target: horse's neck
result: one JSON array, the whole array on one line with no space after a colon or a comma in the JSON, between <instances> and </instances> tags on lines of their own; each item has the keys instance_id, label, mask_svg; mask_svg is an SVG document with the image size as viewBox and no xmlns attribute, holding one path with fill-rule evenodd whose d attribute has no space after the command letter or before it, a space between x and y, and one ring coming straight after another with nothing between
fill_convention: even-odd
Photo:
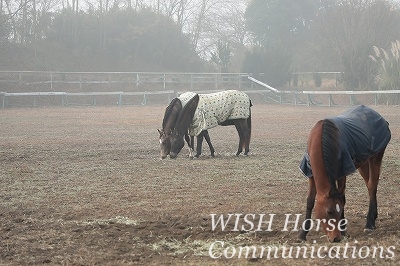
<instances>
[{"instance_id":1,"label":"horse's neck","mask_svg":"<svg viewBox=\"0 0 400 266\"><path fill-rule=\"evenodd\" d=\"M193 119L195 112L197 108L199 98L197 96L187 104L182 110L179 115L178 120L175 126L175 128L178 134L182 136L186 133L187 133L189 127Z\"/></svg>"},{"instance_id":2,"label":"horse's neck","mask_svg":"<svg viewBox=\"0 0 400 266\"><path fill-rule=\"evenodd\" d=\"M173 105L168 107L165 114L163 121L163 131L168 133L172 131L175 127L179 114L182 108L182 105L177 101L175 101Z\"/></svg>"},{"instance_id":3,"label":"horse's neck","mask_svg":"<svg viewBox=\"0 0 400 266\"><path fill-rule=\"evenodd\" d=\"M183 119L178 122L175 126L175 128L177 131L179 135L183 136L188 131L190 124L193 119L194 115L194 112L193 114L189 113L185 113Z\"/></svg>"},{"instance_id":4,"label":"horse's neck","mask_svg":"<svg viewBox=\"0 0 400 266\"><path fill-rule=\"evenodd\" d=\"M312 171L314 176L314 180L317 190L317 194L325 195L329 193L331 190L336 188L336 173L338 166L338 131L337 127L329 120L325 119L318 122L311 131L308 143L308 150L312 167Z\"/></svg>"}]
</instances>

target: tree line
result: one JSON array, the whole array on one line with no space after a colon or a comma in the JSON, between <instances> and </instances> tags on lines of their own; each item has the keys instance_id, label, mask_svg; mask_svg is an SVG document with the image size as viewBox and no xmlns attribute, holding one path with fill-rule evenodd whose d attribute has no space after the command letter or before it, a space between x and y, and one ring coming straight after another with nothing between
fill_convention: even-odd
<instances>
[{"instance_id":1,"label":"tree line","mask_svg":"<svg viewBox=\"0 0 400 266\"><path fill-rule=\"evenodd\" d=\"M252 73L272 86L281 86L290 81L293 72L343 71L342 79L346 87L353 89L384 87L385 73L383 66L396 64L394 56L384 65L381 60L386 60L382 54L377 55L376 51L394 50L400 37L400 11L395 1L383 0L251 0L244 1L226 0L105 0L82 1L75 0L0 0L0 70L107 71L128 71L241 72ZM391 71L391 80L398 72Z\"/></svg>"}]
</instances>

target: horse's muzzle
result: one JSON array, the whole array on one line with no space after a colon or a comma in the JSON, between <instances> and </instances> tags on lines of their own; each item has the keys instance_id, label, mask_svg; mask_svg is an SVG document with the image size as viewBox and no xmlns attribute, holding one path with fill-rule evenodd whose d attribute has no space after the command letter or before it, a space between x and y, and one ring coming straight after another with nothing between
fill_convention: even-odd
<instances>
[{"instance_id":1,"label":"horse's muzzle","mask_svg":"<svg viewBox=\"0 0 400 266\"><path fill-rule=\"evenodd\" d=\"M329 242L332 243L336 243L341 242L341 237L339 236L340 237L335 237L332 239L331 239L328 237L327 237Z\"/></svg>"},{"instance_id":2,"label":"horse's muzzle","mask_svg":"<svg viewBox=\"0 0 400 266\"><path fill-rule=\"evenodd\" d=\"M170 157L171 159L175 159L177 156L178 155L174 153L170 153Z\"/></svg>"}]
</instances>

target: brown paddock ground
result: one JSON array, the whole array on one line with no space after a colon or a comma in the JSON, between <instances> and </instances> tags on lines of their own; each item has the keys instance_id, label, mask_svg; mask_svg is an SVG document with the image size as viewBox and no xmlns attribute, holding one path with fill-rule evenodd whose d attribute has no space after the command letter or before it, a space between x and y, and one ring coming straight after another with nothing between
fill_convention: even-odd
<instances>
[{"instance_id":1,"label":"brown paddock ground","mask_svg":"<svg viewBox=\"0 0 400 266\"><path fill-rule=\"evenodd\" d=\"M286 214L292 214L291 221L295 220L295 214L305 214L307 181L297 168L305 150L308 134L317 120L344 112L345 107L319 107L255 104L252 108L252 138L249 156L234 157L239 138L234 127L217 127L209 131L218 156L211 158L205 142L202 158L190 160L184 148L177 159L160 160L157 128L160 128L165 106L54 108L25 108L0 110L0 264L19 265L31 264L70 265L244 265L262 264L271 265L382 265L397 264L400 260L400 158L400 106L381 106L373 107L389 121L392 134L384 159L378 193L378 210L377 229L369 233L363 231L368 204L367 190L358 172L348 178L346 216L349 220L348 237L338 244L329 244L322 232L310 231L307 242L299 244L293 222L284 232ZM223 231L219 224L213 231L211 214L224 215L225 219L230 214L257 214L253 221L256 229L261 213L266 221L274 214L270 232L267 225L262 223L261 231L245 232L251 225L240 220L236 231L234 216Z\"/></svg>"}]
</instances>

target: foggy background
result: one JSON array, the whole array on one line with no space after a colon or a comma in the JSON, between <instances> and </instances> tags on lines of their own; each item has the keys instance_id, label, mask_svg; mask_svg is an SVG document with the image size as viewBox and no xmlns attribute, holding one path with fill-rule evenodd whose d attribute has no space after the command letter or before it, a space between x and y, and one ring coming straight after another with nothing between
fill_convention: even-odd
<instances>
[{"instance_id":1,"label":"foggy background","mask_svg":"<svg viewBox=\"0 0 400 266\"><path fill-rule=\"evenodd\" d=\"M400 16L399 1L373 0L250 0L244 1L224 0L64 0L0 0L0 70L95 71L126 71L251 73L254 77L263 72L261 79L276 87L286 85L296 72L343 71L341 78L347 89L399 88L400 81L382 65L398 67L398 48L395 44L400 38Z\"/></svg>"}]
</instances>

